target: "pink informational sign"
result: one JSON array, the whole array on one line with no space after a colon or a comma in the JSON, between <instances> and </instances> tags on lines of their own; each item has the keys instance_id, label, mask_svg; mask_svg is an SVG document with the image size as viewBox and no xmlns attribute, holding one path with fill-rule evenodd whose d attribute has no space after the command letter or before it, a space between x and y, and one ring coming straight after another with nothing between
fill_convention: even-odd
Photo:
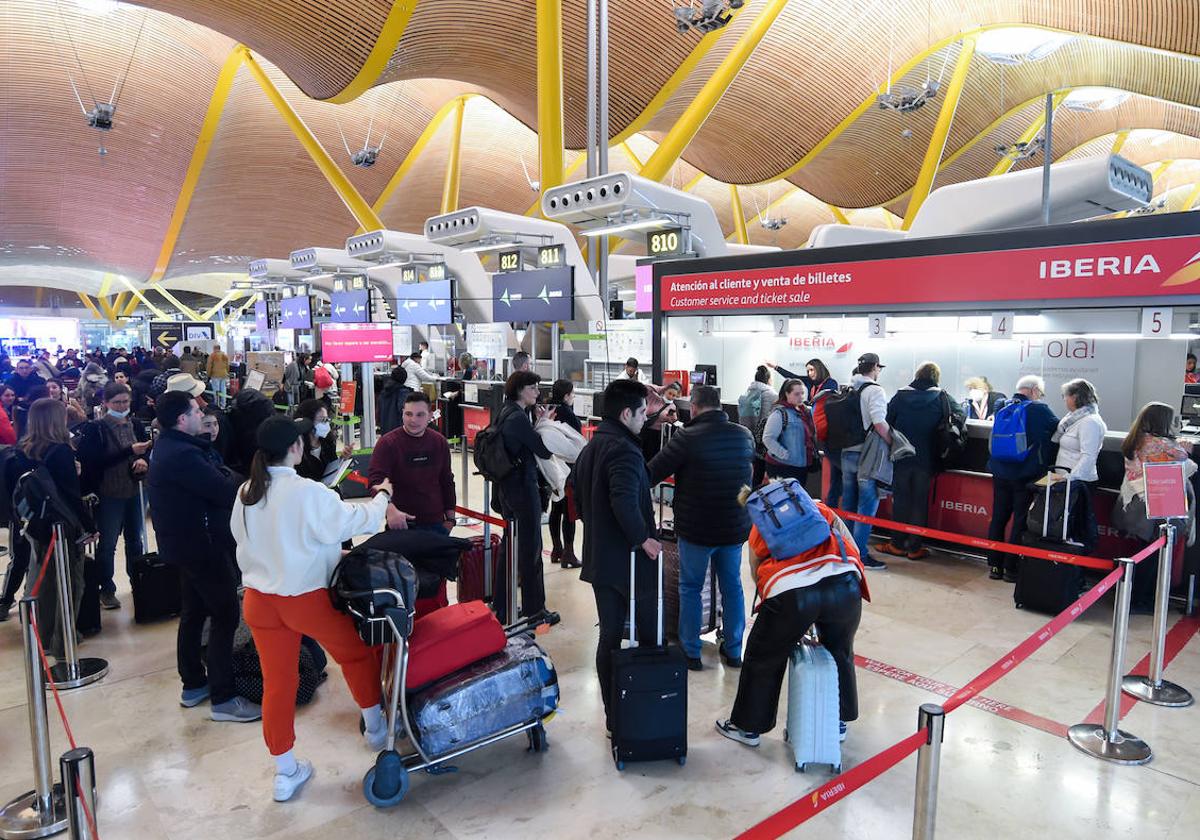
<instances>
[{"instance_id":1,"label":"pink informational sign","mask_svg":"<svg viewBox=\"0 0 1200 840\"><path fill-rule=\"evenodd\" d=\"M387 362L393 358L393 335L391 322L355 324L331 322L321 325L321 348L322 360L333 364L349 363Z\"/></svg>"},{"instance_id":2,"label":"pink informational sign","mask_svg":"<svg viewBox=\"0 0 1200 840\"><path fill-rule=\"evenodd\" d=\"M1188 514L1184 468L1184 462L1166 462L1162 463L1145 463L1143 467L1146 495L1147 518L1154 519L1186 518Z\"/></svg>"},{"instance_id":3,"label":"pink informational sign","mask_svg":"<svg viewBox=\"0 0 1200 840\"><path fill-rule=\"evenodd\" d=\"M634 282L635 286L635 309L636 313L650 312L653 308L653 267L651 263L635 266Z\"/></svg>"}]
</instances>

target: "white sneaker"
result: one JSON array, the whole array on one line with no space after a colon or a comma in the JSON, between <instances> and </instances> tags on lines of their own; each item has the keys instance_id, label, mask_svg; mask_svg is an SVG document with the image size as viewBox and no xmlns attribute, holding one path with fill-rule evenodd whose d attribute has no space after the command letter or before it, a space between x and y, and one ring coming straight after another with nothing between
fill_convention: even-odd
<instances>
[{"instance_id":1,"label":"white sneaker","mask_svg":"<svg viewBox=\"0 0 1200 840\"><path fill-rule=\"evenodd\" d=\"M295 771L290 775L278 773L274 775L274 782L273 797L276 802L284 802L290 800L311 777L313 773L313 766L308 760L298 759Z\"/></svg>"},{"instance_id":2,"label":"white sneaker","mask_svg":"<svg viewBox=\"0 0 1200 840\"><path fill-rule=\"evenodd\" d=\"M364 731L364 737L367 744L371 751L376 753L380 752L386 747L387 735L386 721L377 731L368 729Z\"/></svg>"}]
</instances>

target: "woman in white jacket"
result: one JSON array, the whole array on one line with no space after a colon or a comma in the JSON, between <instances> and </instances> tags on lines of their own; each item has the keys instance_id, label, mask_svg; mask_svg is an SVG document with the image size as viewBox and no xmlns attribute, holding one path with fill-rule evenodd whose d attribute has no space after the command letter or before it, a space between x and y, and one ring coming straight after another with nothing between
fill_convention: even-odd
<instances>
[{"instance_id":1,"label":"woman in white jacket","mask_svg":"<svg viewBox=\"0 0 1200 840\"><path fill-rule=\"evenodd\" d=\"M565 568L578 568L582 565L574 551L575 526L570 504L567 499L571 468L587 442L581 433L582 425L573 412L574 386L569 380L556 380L551 397L554 413L538 420L534 428L553 457L549 459L538 458L538 469L551 490L550 527L553 545L550 562L559 563Z\"/></svg>"},{"instance_id":2,"label":"woman in white jacket","mask_svg":"<svg viewBox=\"0 0 1200 840\"><path fill-rule=\"evenodd\" d=\"M1093 486L1098 481L1097 462L1107 428L1099 413L1099 400L1094 386L1086 379L1078 378L1069 381L1062 386L1063 399L1068 413L1060 421L1057 429L1052 436L1052 441L1060 444L1055 466L1070 469L1069 479L1086 482ZM1060 477L1068 477L1061 473L1054 473Z\"/></svg>"},{"instance_id":3,"label":"woman in white jacket","mask_svg":"<svg viewBox=\"0 0 1200 840\"><path fill-rule=\"evenodd\" d=\"M351 693L361 709L367 742L374 751L382 748L387 732L380 701L380 665L377 653L361 641L349 617L333 609L327 589L331 574L341 556L341 543L356 535L373 533L381 529L393 489L387 479L374 488L376 496L368 503L344 502L331 488L299 476L294 469L304 455L304 437L311 428L311 421L276 416L263 421L257 432L257 446L248 481L240 488L231 516L231 529L237 544L237 559L245 584L244 617L252 632L261 665L264 689L262 706L264 740L275 759L274 800L288 801L313 773L312 764L294 757L294 709L298 678L297 661L302 634L312 636L340 664Z\"/></svg>"}]
</instances>

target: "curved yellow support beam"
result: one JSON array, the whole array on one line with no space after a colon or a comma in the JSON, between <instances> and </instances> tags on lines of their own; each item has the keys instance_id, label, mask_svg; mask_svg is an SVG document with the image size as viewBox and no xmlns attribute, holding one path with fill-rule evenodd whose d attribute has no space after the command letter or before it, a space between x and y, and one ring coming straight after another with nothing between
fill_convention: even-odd
<instances>
[{"instance_id":1,"label":"curved yellow support beam","mask_svg":"<svg viewBox=\"0 0 1200 840\"><path fill-rule=\"evenodd\" d=\"M1200 199L1200 183L1198 183L1188 195L1182 206L1182 211L1191 211L1197 200Z\"/></svg>"},{"instance_id":2,"label":"curved yellow support beam","mask_svg":"<svg viewBox=\"0 0 1200 840\"><path fill-rule=\"evenodd\" d=\"M827 204L828 209L830 210L835 219L838 224L849 225L851 223L848 217L842 209L832 204Z\"/></svg>"},{"instance_id":3,"label":"curved yellow support beam","mask_svg":"<svg viewBox=\"0 0 1200 840\"><path fill-rule=\"evenodd\" d=\"M269 99L344 204L361 226L368 230L376 230L383 227L378 215L359 193L352 183L324 148L299 115L266 74L251 53L243 46L241 50L244 63Z\"/></svg>"},{"instance_id":4,"label":"curved yellow support beam","mask_svg":"<svg viewBox=\"0 0 1200 840\"><path fill-rule=\"evenodd\" d=\"M129 289L136 299L140 300L155 315L164 320L172 320L171 316L161 310L156 306L139 290L126 278L122 277L119 279Z\"/></svg>"},{"instance_id":5,"label":"curved yellow support beam","mask_svg":"<svg viewBox=\"0 0 1200 840\"><path fill-rule=\"evenodd\" d=\"M245 55L244 48L239 45L229 53L220 71L196 142L155 264L148 281L152 283L161 279L166 273L180 232L217 129L234 80ZM130 303L136 307L136 298Z\"/></svg>"},{"instance_id":6,"label":"curved yellow support beam","mask_svg":"<svg viewBox=\"0 0 1200 840\"><path fill-rule=\"evenodd\" d=\"M81 302L92 314L97 320L104 320L104 317L88 295L81 291L77 291L77 296Z\"/></svg>"},{"instance_id":7,"label":"curved yellow support beam","mask_svg":"<svg viewBox=\"0 0 1200 840\"><path fill-rule=\"evenodd\" d=\"M355 77L342 91L325 100L337 104L345 104L359 97L375 84L393 56L419 0L393 0L392 7L371 51Z\"/></svg>"},{"instance_id":8,"label":"curved yellow support beam","mask_svg":"<svg viewBox=\"0 0 1200 840\"><path fill-rule=\"evenodd\" d=\"M964 41L955 65L955 69L947 86L927 151L907 208L902 227L908 231L917 212L931 190L941 159L948 136L975 52L975 37L968 37Z\"/></svg>"},{"instance_id":9,"label":"curved yellow support beam","mask_svg":"<svg viewBox=\"0 0 1200 840\"><path fill-rule=\"evenodd\" d=\"M388 201L436 134L447 117L468 100L477 94L465 94L446 102L428 123L417 140L375 201L372 208L375 213L382 212ZM365 232L368 228L360 226L358 233ZM382 222L378 227L368 229L373 230L383 228Z\"/></svg>"},{"instance_id":10,"label":"curved yellow support beam","mask_svg":"<svg viewBox=\"0 0 1200 840\"><path fill-rule=\"evenodd\" d=\"M734 226L734 234L739 244L749 244L749 236L743 206L738 189L737 185L731 183L729 186L731 208Z\"/></svg>"},{"instance_id":11,"label":"curved yellow support beam","mask_svg":"<svg viewBox=\"0 0 1200 840\"><path fill-rule=\"evenodd\" d=\"M465 99L458 98L455 113L455 122L446 167L441 204L441 214L446 214L458 209L461 183L461 145L465 111Z\"/></svg>"},{"instance_id":12,"label":"curved yellow support beam","mask_svg":"<svg viewBox=\"0 0 1200 840\"><path fill-rule=\"evenodd\" d=\"M764 9L738 40L659 144L657 148L639 174L657 182L664 178L698 132L775 21L787 5L787 0L767 0Z\"/></svg>"},{"instance_id":13,"label":"curved yellow support beam","mask_svg":"<svg viewBox=\"0 0 1200 840\"><path fill-rule=\"evenodd\" d=\"M565 140L563 113L563 51L562 0L536 0L537 114L537 131L539 147L539 185L542 193L563 183L564 173L563 163Z\"/></svg>"},{"instance_id":14,"label":"curved yellow support beam","mask_svg":"<svg viewBox=\"0 0 1200 840\"><path fill-rule=\"evenodd\" d=\"M1114 155L1119 154L1129 137L1131 130L1127 129L1121 131L1116 134L1110 153Z\"/></svg>"}]
</instances>

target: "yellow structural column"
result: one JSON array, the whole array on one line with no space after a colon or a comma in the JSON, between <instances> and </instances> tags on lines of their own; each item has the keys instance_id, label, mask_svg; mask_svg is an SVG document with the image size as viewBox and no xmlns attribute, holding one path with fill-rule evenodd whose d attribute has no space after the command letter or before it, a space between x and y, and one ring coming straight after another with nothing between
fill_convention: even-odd
<instances>
[{"instance_id":1,"label":"yellow structural column","mask_svg":"<svg viewBox=\"0 0 1200 840\"><path fill-rule=\"evenodd\" d=\"M743 207L737 185L729 184L731 208L733 219L735 236L739 244L749 244L749 236Z\"/></svg>"},{"instance_id":2,"label":"yellow structural column","mask_svg":"<svg viewBox=\"0 0 1200 840\"><path fill-rule=\"evenodd\" d=\"M736 43L663 139L640 173L643 177L658 181L665 177L704 124L738 74L787 4L787 0L768 0L760 14Z\"/></svg>"},{"instance_id":3,"label":"yellow structural column","mask_svg":"<svg viewBox=\"0 0 1200 840\"><path fill-rule=\"evenodd\" d=\"M1117 132L1114 138L1114 142L1110 153L1114 155L1118 155L1127 141L1131 131L1127 129Z\"/></svg>"},{"instance_id":4,"label":"yellow structural column","mask_svg":"<svg viewBox=\"0 0 1200 840\"><path fill-rule=\"evenodd\" d=\"M827 206L835 220L839 224L848 225L850 224L850 220L841 208L831 204L827 204Z\"/></svg>"},{"instance_id":5,"label":"yellow structural column","mask_svg":"<svg viewBox=\"0 0 1200 840\"><path fill-rule=\"evenodd\" d=\"M976 39L972 35L963 41L952 76L944 94L942 104L924 160L909 201L902 226L905 231L909 229L916 214L931 190L935 178L963 88L975 53Z\"/></svg>"},{"instance_id":6,"label":"yellow structural column","mask_svg":"<svg viewBox=\"0 0 1200 840\"><path fill-rule=\"evenodd\" d=\"M92 314L97 320L104 320L104 317L88 295L82 291L78 291L77 296L81 302Z\"/></svg>"},{"instance_id":7,"label":"yellow structural column","mask_svg":"<svg viewBox=\"0 0 1200 840\"><path fill-rule=\"evenodd\" d=\"M1046 115L1044 107L1039 114L1017 140L1017 144L1027 144L1033 141L1042 131L1046 123ZM1007 173L1016 161L1012 157L1006 156L995 165L987 176L991 177ZM1068 94L1065 90L1054 94L1052 102L1052 109L1056 110Z\"/></svg>"},{"instance_id":8,"label":"yellow structural column","mask_svg":"<svg viewBox=\"0 0 1200 840\"><path fill-rule=\"evenodd\" d=\"M564 182L564 177L563 69L562 28L562 0L536 0L537 101L537 125L540 169L539 180L541 193Z\"/></svg>"},{"instance_id":9,"label":"yellow structural column","mask_svg":"<svg viewBox=\"0 0 1200 840\"><path fill-rule=\"evenodd\" d=\"M461 179L461 145L465 111L465 99L460 97L456 100L457 104L450 149L446 165L440 213L444 214L452 212L458 209Z\"/></svg>"},{"instance_id":10,"label":"yellow structural column","mask_svg":"<svg viewBox=\"0 0 1200 840\"><path fill-rule=\"evenodd\" d=\"M324 148L299 115L266 74L249 50L242 47L244 63L269 99L344 204L360 225L367 230L383 229L383 224L371 206L362 196Z\"/></svg>"}]
</instances>

